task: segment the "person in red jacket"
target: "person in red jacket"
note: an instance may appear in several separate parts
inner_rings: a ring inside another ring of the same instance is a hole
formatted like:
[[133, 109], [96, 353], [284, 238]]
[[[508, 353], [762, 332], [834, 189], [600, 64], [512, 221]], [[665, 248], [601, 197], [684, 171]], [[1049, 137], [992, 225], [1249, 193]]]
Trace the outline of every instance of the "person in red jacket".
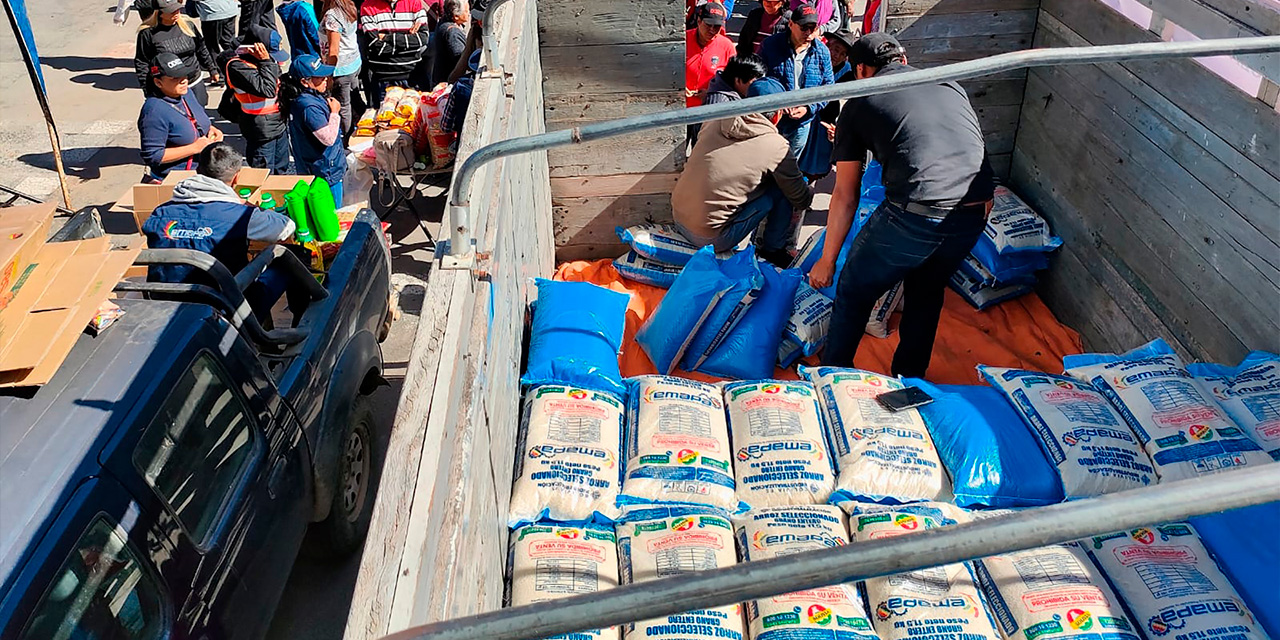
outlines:
[[[736, 53], [736, 45], [723, 33], [727, 12], [724, 6], [716, 2], [708, 2], [697, 6], [695, 11], [696, 23], [695, 27], [686, 31], [686, 47], [685, 94], [687, 107], [695, 107], [703, 104], [708, 86], [717, 73], [724, 68]], [[691, 145], [695, 143], [699, 126], [693, 124], [688, 126], [688, 137]]]

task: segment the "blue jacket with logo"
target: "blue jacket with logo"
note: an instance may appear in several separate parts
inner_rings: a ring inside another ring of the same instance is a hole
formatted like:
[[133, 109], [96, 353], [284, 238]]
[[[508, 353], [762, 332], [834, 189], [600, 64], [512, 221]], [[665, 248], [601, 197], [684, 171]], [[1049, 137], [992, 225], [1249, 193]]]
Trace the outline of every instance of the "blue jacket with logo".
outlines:
[[[157, 208], [142, 224], [149, 248], [172, 248], [189, 249], [211, 254], [234, 274], [248, 264], [248, 244], [250, 240], [273, 242], [289, 236], [295, 227], [289, 218], [277, 212], [262, 210], [241, 201], [230, 186], [202, 174], [182, 181], [175, 186], [173, 199]], [[148, 280], [173, 283], [207, 283], [200, 273], [191, 267], [180, 265], [155, 265], [149, 267]]]
[[[795, 85], [795, 65], [793, 61], [794, 50], [791, 46], [789, 30], [771, 35], [763, 41], [759, 54], [768, 69], [768, 76], [777, 79], [789, 92]], [[832, 84], [835, 82], [829, 50], [820, 39], [815, 39], [811, 44], [803, 59], [803, 66], [798, 85], [800, 89]], [[809, 109], [804, 119], [796, 120], [784, 116], [778, 127], [780, 131], [794, 130], [815, 117], [828, 102], [809, 104]]]

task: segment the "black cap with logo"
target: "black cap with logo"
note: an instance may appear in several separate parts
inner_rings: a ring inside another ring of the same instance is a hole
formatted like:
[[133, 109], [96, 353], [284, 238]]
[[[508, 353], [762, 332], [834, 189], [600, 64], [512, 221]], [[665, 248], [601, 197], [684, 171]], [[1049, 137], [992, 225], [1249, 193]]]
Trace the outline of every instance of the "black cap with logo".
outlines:
[[881, 32], [874, 32], [865, 35], [858, 39], [850, 49], [849, 56], [851, 64], [862, 64], [877, 67], [882, 67], [895, 59], [906, 55], [906, 51], [894, 36]]

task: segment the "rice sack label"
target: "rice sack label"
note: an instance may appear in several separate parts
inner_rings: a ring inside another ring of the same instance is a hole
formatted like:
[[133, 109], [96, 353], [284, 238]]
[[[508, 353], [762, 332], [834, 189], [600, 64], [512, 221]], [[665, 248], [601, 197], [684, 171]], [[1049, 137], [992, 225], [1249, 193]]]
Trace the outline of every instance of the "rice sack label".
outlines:
[[990, 384], [1003, 392], [1037, 438], [1042, 448], [1058, 470], [1068, 499], [1083, 498], [1154, 484], [1158, 479], [1150, 459], [1130, 427], [1106, 398], [1089, 384], [1064, 376], [1021, 370], [980, 366], [979, 371]]
[[[511, 535], [510, 560], [511, 579], [509, 597], [510, 607], [561, 599], [613, 588], [619, 584], [617, 541], [612, 525], [567, 526], [536, 524], [516, 528]], [[617, 640], [621, 634], [616, 626], [592, 631], [556, 636], [560, 640]]]
[[787, 339], [800, 346], [805, 356], [814, 355], [825, 341], [834, 304], [831, 299], [802, 281], [794, 297], [793, 310], [784, 334]]
[[813, 386], [806, 382], [765, 381], [731, 383], [723, 388], [733, 446], [738, 501], [749, 508], [826, 503], [834, 487], [835, 477]]
[[949, 482], [929, 433], [918, 411], [914, 409], [893, 413], [883, 408], [874, 399], [879, 394], [903, 388], [904, 384], [891, 378], [859, 370], [822, 367], [816, 369], [802, 368], [802, 372], [815, 386], [829, 426], [839, 473], [832, 501], [854, 500], [895, 504], [931, 500], [946, 500], [950, 494]]
[[676, 278], [683, 269], [683, 265], [672, 265], [641, 256], [634, 251], [630, 251], [613, 261], [613, 266], [621, 275], [631, 280], [663, 288], [670, 288], [674, 283]]
[[[624, 522], [618, 525], [618, 549], [623, 583], [633, 583], [730, 566], [736, 563], [735, 543], [732, 525], [724, 512], [713, 508], [691, 506], [687, 507], [663, 507], [633, 510], [624, 516]], [[708, 640], [715, 639], [742, 640], [744, 633], [741, 604], [711, 609], [697, 610], [624, 625], [624, 637], [630, 640], [650, 639], [673, 640]]]
[[1008, 640], [1040, 640], [1077, 639], [1140, 640], [1135, 625], [1126, 615], [1119, 600], [1082, 549], [1073, 543], [1052, 546], [989, 557], [972, 562], [979, 583], [1001, 631]]
[[526, 393], [521, 432], [509, 517], [509, 526], [546, 519], [562, 522], [611, 521], [619, 515], [616, 504], [621, 479], [620, 456], [624, 411], [624, 404], [611, 394], [589, 391], [571, 386], [532, 386]]
[[707, 504], [731, 511], [736, 507], [734, 496], [735, 483], [730, 459], [732, 455], [721, 391], [717, 386], [686, 379], [663, 376], [642, 376], [632, 379], [633, 388], [629, 400], [630, 427], [627, 433], [627, 464], [621, 499], [625, 503], [687, 502]]
[[1265, 640], [1267, 636], [1236, 591], [1212, 559], [1192, 528], [1183, 522], [1140, 528], [1081, 541], [1128, 606], [1145, 635], [1151, 640]]
[[890, 322], [892, 314], [902, 307], [904, 286], [900, 281], [892, 287], [876, 301], [872, 309], [872, 313], [865, 328], [865, 333], [874, 337], [885, 338], [891, 333]]
[[[877, 640], [855, 584], [850, 583], [780, 595], [747, 603], [747, 620], [752, 640]], [[839, 508], [829, 505], [806, 506], [754, 509], [736, 520], [740, 553], [745, 561], [763, 560], [806, 551], [844, 546], [848, 541], [844, 514]]]
[[690, 242], [673, 224], [662, 224], [646, 223], [627, 228], [617, 227], [615, 231], [621, 241], [629, 245], [634, 253], [641, 257], [671, 265], [684, 266], [699, 248]]
[[989, 216], [983, 237], [983, 241], [992, 243], [997, 253], [1002, 254], [1026, 251], [1050, 251], [1062, 245], [1062, 240], [1052, 235], [1048, 223], [1007, 187], [997, 186], [994, 192], [993, 208]]
[[1275, 460], [1280, 461], [1280, 356], [1264, 352], [1253, 352], [1240, 365], [1224, 374], [1198, 371], [1195, 364], [1188, 367], [1205, 386], [1232, 420], [1240, 427]]
[[1235, 468], [1272, 462], [1271, 458], [1228, 417], [1199, 382], [1189, 373], [1179, 357], [1161, 340], [1121, 356], [1071, 355], [1063, 361], [1070, 376], [1089, 382], [1110, 400], [1137, 434], [1153, 461], [1160, 481], [1169, 481], [1212, 474]]
[[[966, 563], [948, 565], [866, 580], [865, 587], [874, 627], [882, 640], [998, 640], [1000, 636], [979, 592], [974, 575]], [[894, 507], [870, 505], [857, 507], [849, 520], [853, 541], [858, 542], [915, 533], [955, 523], [945, 515], [952, 509], [949, 505], [927, 503]]]

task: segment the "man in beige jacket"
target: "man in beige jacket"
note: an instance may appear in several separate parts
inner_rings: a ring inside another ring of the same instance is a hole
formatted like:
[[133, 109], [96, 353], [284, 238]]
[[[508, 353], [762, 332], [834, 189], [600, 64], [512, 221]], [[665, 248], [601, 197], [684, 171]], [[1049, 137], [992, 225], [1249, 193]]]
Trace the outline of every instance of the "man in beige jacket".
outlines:
[[[713, 245], [716, 251], [727, 251], [752, 234], [763, 220], [765, 225], [756, 254], [783, 269], [792, 261], [785, 248], [793, 232], [793, 224], [810, 205], [813, 196], [795, 161], [788, 153], [788, 142], [778, 132], [776, 125], [782, 112], [771, 112], [737, 117], [706, 123], [671, 196], [675, 222], [683, 234], [698, 246]], [[785, 92], [776, 80], [765, 78], [752, 83], [748, 97]]]

